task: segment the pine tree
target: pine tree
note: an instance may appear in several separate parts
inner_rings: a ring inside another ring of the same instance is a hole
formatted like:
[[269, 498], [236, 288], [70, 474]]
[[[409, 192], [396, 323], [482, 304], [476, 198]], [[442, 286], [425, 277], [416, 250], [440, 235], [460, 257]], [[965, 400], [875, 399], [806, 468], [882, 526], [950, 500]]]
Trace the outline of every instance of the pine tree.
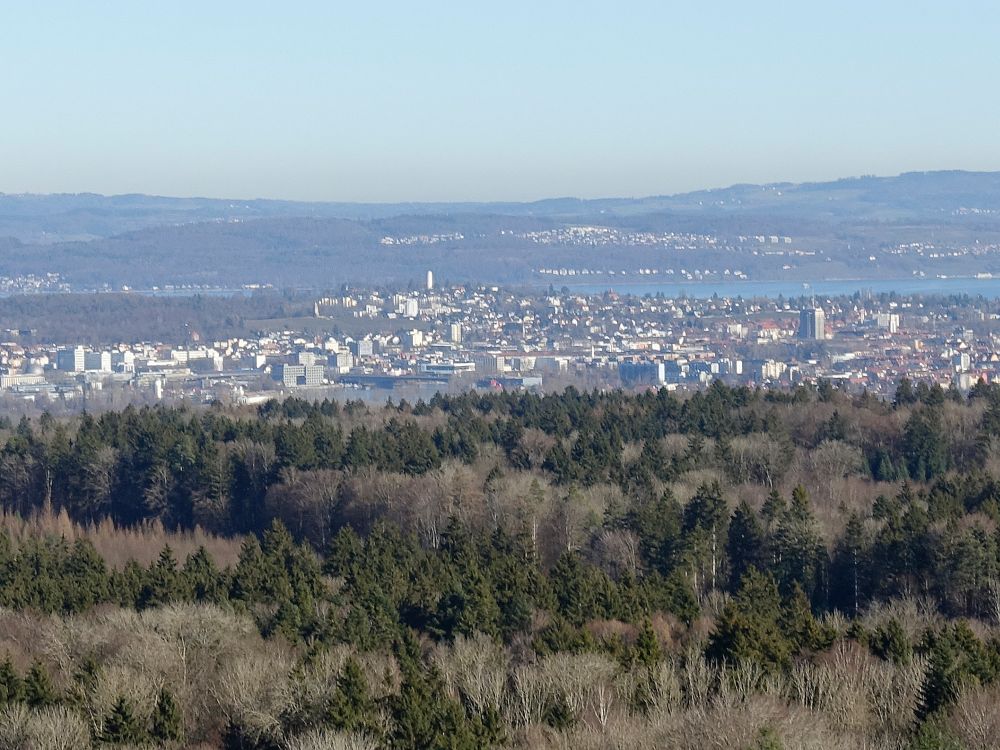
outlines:
[[940, 709], [951, 704], [957, 696], [960, 688], [959, 658], [949, 638], [937, 637], [930, 651], [927, 669], [921, 691], [921, 698], [918, 710], [918, 718], [923, 719], [931, 715]]
[[899, 621], [893, 616], [884, 624], [875, 629], [870, 638], [870, 644], [873, 651], [882, 658], [889, 659], [898, 664], [908, 664], [912, 657], [912, 646], [906, 633]]
[[724, 558], [724, 549], [726, 536], [727, 508], [719, 482], [700, 486], [694, 496], [684, 508], [684, 530], [687, 536], [687, 553], [698, 572], [705, 588], [716, 590]]
[[948, 708], [967, 684], [982, 684], [994, 681], [1000, 668], [997, 664], [995, 654], [991, 654], [978, 639], [967, 623], [960, 621], [929, 636], [930, 646], [928, 663], [921, 691], [921, 698], [917, 717], [922, 720]]
[[765, 551], [766, 547], [764, 531], [754, 512], [747, 502], [743, 501], [735, 510], [730, 521], [726, 549], [729, 565], [730, 590], [736, 590], [740, 581], [750, 568], [764, 569], [766, 565]]
[[777, 489], [772, 489], [765, 501], [762, 508], [762, 515], [769, 530], [785, 515], [787, 504]]
[[119, 696], [109, 715], [105, 718], [101, 739], [105, 742], [123, 744], [143, 742], [145, 734], [138, 720], [135, 716], [130, 702], [123, 696]]
[[867, 599], [869, 587], [868, 578], [869, 552], [861, 518], [855, 513], [851, 513], [844, 532], [836, 546], [831, 567], [832, 604], [856, 618], [859, 614], [862, 603]]
[[795, 653], [823, 649], [833, 638], [826, 633], [813, 615], [808, 600], [800, 586], [796, 583], [792, 595], [784, 606], [780, 622], [783, 634], [792, 642]]
[[336, 689], [331, 697], [328, 711], [329, 723], [334, 729], [351, 732], [360, 731], [373, 732], [377, 726], [375, 720], [376, 708], [363, 673], [356, 660], [348, 657], [337, 679]]
[[792, 594], [796, 583], [800, 585], [810, 599], [815, 602], [825, 564], [825, 551], [821, 542], [806, 490], [800, 485], [793, 490], [792, 501], [780, 520], [774, 533], [772, 542], [775, 559], [773, 569], [781, 592], [788, 597]]
[[24, 688], [23, 683], [16, 670], [8, 654], [2, 663], [0, 663], [0, 704], [4, 704], [17, 702], [23, 699], [24, 695]]
[[917, 397], [913, 390], [911, 381], [904, 376], [898, 383], [893, 402], [894, 406], [910, 405], [917, 402]]
[[752, 661], [769, 670], [781, 669], [788, 665], [794, 644], [782, 633], [779, 621], [782, 615], [781, 601], [776, 584], [771, 577], [751, 569], [743, 579], [739, 593], [727, 603], [719, 617], [706, 649], [707, 656], [715, 661], [734, 663]]
[[180, 741], [183, 736], [183, 719], [180, 707], [168, 689], [162, 688], [159, 693], [152, 717], [150, 734], [152, 738], [161, 742]]
[[36, 661], [30, 669], [24, 681], [23, 690], [25, 701], [33, 707], [41, 707], [54, 704], [59, 699], [48, 672], [42, 664]]
[[658, 663], [662, 657], [662, 650], [660, 644], [649, 619], [645, 619], [642, 624], [635, 644], [633, 648], [633, 654], [636, 662], [647, 667], [652, 667]]
[[390, 698], [393, 727], [389, 745], [396, 750], [424, 750], [432, 748], [446, 748], [450, 750], [475, 750], [483, 746], [460, 705], [448, 696], [435, 669], [425, 669], [420, 661], [418, 645], [411, 635], [407, 634], [397, 648], [397, 655], [402, 673], [402, 682], [399, 695]]
[[682, 508], [668, 487], [658, 500], [644, 502], [630, 514], [630, 524], [639, 537], [640, 547], [644, 560], [649, 567], [665, 576], [675, 567], [679, 556], [682, 519]]
[[202, 545], [193, 553], [189, 555], [181, 571], [180, 584], [183, 589], [185, 597], [200, 601], [220, 602], [226, 599], [226, 585], [228, 577], [222, 574], [215, 565], [213, 560]]
[[146, 579], [146, 584], [140, 594], [140, 607], [150, 607], [168, 603], [177, 599], [181, 592], [180, 577], [176, 560], [169, 545], [165, 545], [161, 551], [159, 557], [150, 567]]

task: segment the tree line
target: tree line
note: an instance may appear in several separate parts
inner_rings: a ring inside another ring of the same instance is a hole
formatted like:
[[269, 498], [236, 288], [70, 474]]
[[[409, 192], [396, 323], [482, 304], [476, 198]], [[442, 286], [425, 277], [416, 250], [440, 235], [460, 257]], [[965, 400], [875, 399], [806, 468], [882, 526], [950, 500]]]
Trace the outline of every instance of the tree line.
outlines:
[[[692, 746], [724, 714], [745, 747], [794, 747], [819, 726], [825, 746], [976, 747], [972, 716], [990, 738], [1000, 674], [1000, 487], [991, 472], [1000, 413], [1000, 391], [980, 384], [967, 398], [936, 388], [902, 386], [894, 403], [844, 394], [824, 383], [782, 394], [716, 386], [685, 398], [666, 393], [465, 394], [379, 408], [290, 399], [250, 410], [135, 409], [62, 421], [46, 417], [12, 426], [0, 456], [0, 497], [21, 514], [59, 510], [80, 521], [148, 522], [245, 534], [237, 561], [221, 566], [202, 548], [179, 560], [168, 546], [151, 564], [109, 565], [86, 539], [0, 534], [0, 611], [52, 617], [60, 628], [109, 629], [106, 612], [132, 613], [150, 623], [169, 617], [225, 619], [226, 648], [260, 650], [202, 666], [215, 685], [205, 698], [166, 666], [137, 698], [118, 681], [131, 652], [70, 638], [63, 657], [0, 637], [11, 658], [0, 667], [0, 731], [42, 732], [42, 725], [76, 726], [90, 744], [176, 744], [194, 741], [227, 748], [560, 746], [567, 742], [599, 747], [618, 731], [634, 738], [636, 746]], [[285, 693], [264, 695], [251, 691], [249, 673], [265, 664]], [[808, 731], [789, 721], [796, 711], [819, 723]], [[320, 690], [315, 670], [335, 659]]]

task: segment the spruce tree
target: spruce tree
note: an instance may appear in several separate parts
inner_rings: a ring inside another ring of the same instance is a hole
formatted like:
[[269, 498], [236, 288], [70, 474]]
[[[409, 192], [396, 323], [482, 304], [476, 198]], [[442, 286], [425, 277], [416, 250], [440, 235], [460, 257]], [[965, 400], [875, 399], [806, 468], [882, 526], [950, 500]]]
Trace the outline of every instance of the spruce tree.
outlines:
[[766, 566], [764, 531], [756, 515], [747, 502], [743, 500], [734, 511], [730, 522], [726, 547], [726, 552], [729, 562], [729, 584], [730, 590], [738, 589], [739, 582], [751, 567], [762, 569]]
[[782, 615], [779, 623], [784, 634], [791, 642], [795, 652], [818, 650], [825, 647], [833, 637], [824, 631], [812, 613], [808, 599], [799, 585], [795, 584], [793, 592], [791, 596], [784, 606]]
[[432, 748], [439, 748], [451, 750], [475, 750], [482, 747], [460, 704], [448, 697], [438, 674], [434, 669], [425, 669], [420, 662], [416, 641], [409, 634], [397, 651], [403, 677], [399, 695], [393, 697], [390, 701], [393, 724], [392, 734], [389, 745], [396, 750], [426, 750]]
[[364, 731], [373, 732], [376, 728], [376, 705], [370, 694], [363, 672], [355, 659], [347, 658], [337, 679], [336, 689], [331, 698], [327, 713], [330, 725], [335, 729], [349, 732]]
[[48, 672], [42, 664], [36, 661], [30, 669], [24, 681], [23, 690], [25, 701], [33, 707], [41, 707], [54, 704], [59, 699]]
[[717, 662], [737, 663], [744, 661], [753, 661], [768, 670], [787, 668], [794, 645], [782, 632], [779, 621], [782, 616], [781, 600], [774, 579], [751, 568], [743, 580], [740, 591], [724, 608], [709, 639], [705, 655]]
[[143, 731], [139, 721], [135, 716], [130, 702], [123, 696], [119, 696], [109, 715], [105, 719], [101, 737], [104, 742], [118, 744], [140, 743], [145, 739]]
[[688, 557], [700, 575], [703, 588], [715, 590], [720, 580], [724, 559], [724, 550], [726, 542], [726, 528], [728, 517], [726, 502], [722, 494], [722, 489], [718, 482], [701, 485], [684, 509], [684, 529], [686, 537]]
[[152, 738], [161, 742], [180, 741], [183, 736], [183, 719], [180, 707], [170, 691], [166, 688], [162, 688], [159, 693], [152, 717], [150, 734]]
[[23, 690], [24, 688], [23, 683], [12, 662], [9, 653], [1, 664], [0, 662], [0, 704], [4, 704], [17, 702], [23, 699], [24, 695]]
[[662, 657], [662, 650], [658, 639], [649, 619], [645, 619], [642, 624], [635, 644], [632, 650], [636, 662], [646, 667], [652, 667], [658, 663]]

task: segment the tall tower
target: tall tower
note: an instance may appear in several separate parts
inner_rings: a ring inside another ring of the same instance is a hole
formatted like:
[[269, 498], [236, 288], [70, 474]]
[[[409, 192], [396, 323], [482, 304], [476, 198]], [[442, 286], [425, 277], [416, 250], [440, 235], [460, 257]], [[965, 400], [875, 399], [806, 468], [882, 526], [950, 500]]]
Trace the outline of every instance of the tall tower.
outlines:
[[805, 308], [800, 311], [798, 338], [804, 340], [825, 340], [825, 315], [823, 309], [816, 307], [811, 308]]
[[433, 276], [433, 272], [430, 270], [428, 270], [426, 276], [426, 287], [427, 291], [433, 290], [434, 283]]

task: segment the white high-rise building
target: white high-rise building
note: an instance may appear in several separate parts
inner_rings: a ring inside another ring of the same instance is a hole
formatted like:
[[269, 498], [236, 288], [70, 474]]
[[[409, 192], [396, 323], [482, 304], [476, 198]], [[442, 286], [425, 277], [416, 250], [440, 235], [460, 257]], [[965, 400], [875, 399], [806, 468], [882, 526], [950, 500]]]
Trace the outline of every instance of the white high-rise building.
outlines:
[[107, 372], [111, 372], [112, 368], [112, 359], [110, 351], [99, 352], [85, 351], [84, 356], [84, 370], [88, 371]]
[[889, 334], [894, 334], [898, 332], [900, 320], [900, 315], [893, 313], [878, 313], [876, 317], [876, 323], [879, 328], [888, 330]]
[[433, 276], [433, 272], [430, 270], [428, 270], [426, 276], [426, 288], [428, 291], [433, 290], [434, 283]]
[[85, 371], [85, 356], [86, 352], [83, 347], [59, 349], [56, 354], [56, 363], [57, 369], [61, 371], [80, 372]]
[[800, 310], [800, 321], [798, 335], [799, 338], [805, 340], [825, 340], [826, 336], [825, 319], [824, 311], [820, 308], [808, 308]]

